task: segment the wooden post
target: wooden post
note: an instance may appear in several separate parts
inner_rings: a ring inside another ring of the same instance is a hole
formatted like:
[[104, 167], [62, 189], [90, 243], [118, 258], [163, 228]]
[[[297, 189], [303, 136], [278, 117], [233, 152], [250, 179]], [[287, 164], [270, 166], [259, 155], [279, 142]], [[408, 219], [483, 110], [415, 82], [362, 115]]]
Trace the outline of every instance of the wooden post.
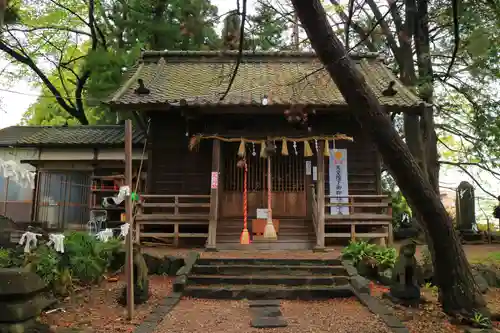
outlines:
[[[313, 187], [312, 172], [313, 164], [311, 160], [306, 160], [305, 163], [305, 168], [306, 172], [305, 179], [306, 203], [307, 201], [306, 212], [306, 216], [308, 220], [312, 219], [312, 194], [311, 187]], [[308, 176], [307, 172], [307, 165], [309, 165], [309, 170], [310, 172]]]
[[389, 197], [388, 200], [388, 214], [390, 217], [388, 228], [388, 235], [387, 246], [393, 246], [394, 240], [393, 228], [392, 219], [392, 211], [393, 211], [391, 199]]
[[213, 140], [212, 155], [212, 172], [216, 172], [218, 176], [217, 179], [217, 188], [211, 188], [210, 195], [210, 215], [209, 226], [208, 239], [206, 245], [207, 250], [212, 251], [216, 250], [216, 236], [218, 219], [219, 203], [219, 188], [221, 183], [220, 179], [220, 175], [221, 143], [219, 140]]
[[[126, 258], [125, 269], [127, 285], [127, 316], [128, 320], [132, 320], [134, 312], [133, 267], [133, 242], [132, 235], [134, 228], [133, 229], [132, 212], [133, 209], [132, 204], [131, 197], [129, 194], [125, 200], [125, 207], [126, 219], [130, 226], [129, 231], [126, 237]], [[125, 186], [129, 186], [132, 192], [132, 123], [130, 119], [125, 121]]]
[[323, 152], [325, 147], [324, 141], [321, 140], [318, 144], [319, 144], [317, 155], [317, 190], [318, 212], [318, 228], [317, 237], [319, 238], [317, 250], [324, 249], [325, 245], [325, 166]]

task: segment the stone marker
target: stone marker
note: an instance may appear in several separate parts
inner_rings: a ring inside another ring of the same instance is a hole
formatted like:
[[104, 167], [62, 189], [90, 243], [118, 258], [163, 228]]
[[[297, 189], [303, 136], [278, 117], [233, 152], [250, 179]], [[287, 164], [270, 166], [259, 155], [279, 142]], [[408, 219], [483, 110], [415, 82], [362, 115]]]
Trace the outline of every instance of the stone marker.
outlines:
[[267, 328], [286, 327], [287, 323], [282, 314], [280, 308], [280, 304], [279, 300], [254, 300], [249, 302], [250, 309], [252, 316], [251, 326], [257, 328]]
[[389, 293], [383, 295], [396, 303], [409, 306], [420, 303], [420, 286], [421, 274], [419, 265], [415, 257], [416, 247], [415, 241], [407, 240], [401, 245], [400, 252], [392, 272], [392, 280]]
[[12, 268], [6, 269], [0, 269], [0, 333], [6, 333], [29, 332], [31, 331], [40, 332], [48, 331], [48, 326], [38, 323], [36, 319], [44, 309], [55, 303], [55, 299], [51, 297], [46, 296], [43, 292], [46, 286], [42, 279], [34, 273], [23, 269]]

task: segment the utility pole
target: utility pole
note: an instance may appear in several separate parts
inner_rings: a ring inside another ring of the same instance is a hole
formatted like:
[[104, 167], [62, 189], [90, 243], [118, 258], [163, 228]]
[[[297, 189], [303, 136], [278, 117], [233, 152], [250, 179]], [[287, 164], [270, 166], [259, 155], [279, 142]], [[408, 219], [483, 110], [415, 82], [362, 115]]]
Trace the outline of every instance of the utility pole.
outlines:
[[134, 312], [134, 292], [133, 269], [133, 242], [132, 233], [133, 229], [132, 212], [133, 209], [131, 196], [132, 186], [132, 121], [128, 118], [125, 122], [125, 182], [124, 186], [129, 186], [129, 192], [125, 200], [125, 206], [126, 222], [129, 223], [129, 231], [126, 237], [126, 259], [125, 268], [127, 287], [127, 316], [128, 320], [132, 320]]

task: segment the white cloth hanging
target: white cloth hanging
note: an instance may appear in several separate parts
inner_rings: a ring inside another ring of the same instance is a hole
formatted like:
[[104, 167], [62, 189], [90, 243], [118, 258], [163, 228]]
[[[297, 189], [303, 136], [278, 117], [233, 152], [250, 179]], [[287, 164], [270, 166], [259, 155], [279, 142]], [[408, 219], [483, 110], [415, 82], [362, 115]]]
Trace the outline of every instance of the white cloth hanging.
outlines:
[[64, 240], [65, 236], [62, 234], [49, 234], [49, 241], [47, 244], [47, 246], [49, 246], [53, 245], [55, 250], [60, 253], [64, 253]]
[[105, 230], [98, 232], [96, 236], [99, 240], [103, 242], [107, 242], [109, 239], [113, 237], [113, 230], [109, 228], [106, 228]]
[[118, 196], [111, 197], [107, 197], [103, 198], [102, 203], [103, 207], [107, 207], [112, 203], [108, 202], [108, 199], [111, 199], [114, 203], [114, 205], [118, 205], [122, 203], [126, 198], [126, 197], [131, 195], [130, 187], [128, 186], [121, 186], [117, 195]]
[[37, 238], [38, 236], [42, 236], [42, 234], [32, 233], [34, 232], [27, 231], [22, 235], [20, 240], [19, 243], [20, 245], [24, 245], [24, 251], [25, 253], [29, 253], [31, 248], [36, 248], [37, 244]]
[[24, 188], [29, 188], [34, 189], [34, 179], [35, 173], [27, 169], [14, 161], [10, 160], [6, 161], [0, 158], [0, 172], [4, 178], [8, 178]]
[[121, 236], [125, 238], [126, 237], [128, 233], [130, 228], [130, 224], [128, 223], [126, 223], [120, 226], [121, 231], [120, 232], [120, 236]]

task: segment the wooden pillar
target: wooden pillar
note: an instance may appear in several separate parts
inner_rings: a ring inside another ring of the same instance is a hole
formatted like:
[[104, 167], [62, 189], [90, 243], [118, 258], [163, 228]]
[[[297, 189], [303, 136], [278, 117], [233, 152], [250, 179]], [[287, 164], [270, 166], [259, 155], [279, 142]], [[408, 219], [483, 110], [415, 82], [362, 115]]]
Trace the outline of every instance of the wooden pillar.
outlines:
[[317, 190], [318, 212], [318, 226], [317, 235], [318, 239], [317, 244], [317, 250], [324, 249], [325, 245], [325, 161], [324, 163], [325, 158], [323, 154], [324, 150], [324, 141], [321, 140], [318, 144], [319, 144], [319, 148], [317, 154], [317, 184], [316, 188]]
[[304, 163], [305, 163], [305, 168], [306, 172], [305, 179], [305, 187], [304, 187], [306, 198], [306, 218], [309, 220], [313, 219], [312, 218], [312, 201], [311, 190], [311, 186], [313, 186], [312, 171], [313, 166], [311, 165], [313, 164], [311, 160], [307, 159]]
[[[126, 220], [129, 224], [130, 227], [126, 237], [126, 260], [125, 269], [127, 285], [127, 319], [132, 321], [134, 313], [133, 264], [133, 242], [132, 233], [134, 229], [133, 220], [133, 208], [131, 196], [127, 194], [125, 201], [125, 206]], [[130, 189], [132, 192], [132, 122], [128, 118], [125, 122], [125, 183]]]
[[219, 205], [219, 188], [221, 183], [220, 176], [221, 154], [221, 142], [218, 140], [213, 140], [212, 163], [212, 173], [216, 172], [218, 176], [217, 177], [218, 180], [216, 188], [211, 188], [210, 199], [210, 213], [209, 228], [208, 237], [206, 245], [206, 249], [212, 251], [216, 250], [216, 236], [218, 219]]

